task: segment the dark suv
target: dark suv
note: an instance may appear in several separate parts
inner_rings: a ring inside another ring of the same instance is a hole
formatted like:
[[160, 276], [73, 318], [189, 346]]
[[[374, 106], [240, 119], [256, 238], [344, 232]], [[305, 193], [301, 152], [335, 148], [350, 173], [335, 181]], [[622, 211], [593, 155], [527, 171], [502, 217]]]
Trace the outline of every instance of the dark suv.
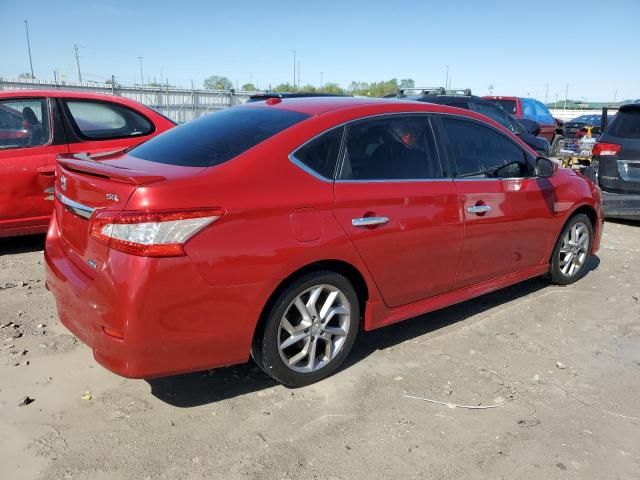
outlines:
[[599, 184], [603, 193], [603, 205], [606, 217], [640, 220], [640, 102], [620, 106], [618, 113], [604, 131], [593, 148], [593, 164], [595, 172], [594, 178]]
[[502, 107], [495, 103], [473, 95], [469, 89], [461, 90], [446, 90], [442, 88], [429, 89], [420, 88], [418, 89], [407, 89], [401, 90], [396, 94], [387, 96], [456, 107], [477, 112], [490, 118], [517, 135], [540, 155], [547, 157], [550, 153], [550, 144], [546, 139], [537, 136], [539, 132], [539, 126], [536, 122], [526, 120], [518, 121], [506, 112]]

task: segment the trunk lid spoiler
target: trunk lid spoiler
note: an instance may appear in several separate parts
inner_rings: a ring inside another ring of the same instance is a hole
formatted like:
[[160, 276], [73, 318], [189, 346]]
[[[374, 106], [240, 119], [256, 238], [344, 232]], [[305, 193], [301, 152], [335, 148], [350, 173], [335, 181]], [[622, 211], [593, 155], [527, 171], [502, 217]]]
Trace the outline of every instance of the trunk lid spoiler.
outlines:
[[119, 165], [117, 160], [122, 158], [123, 150], [94, 154], [79, 153], [73, 154], [62, 154], [57, 157], [57, 162], [63, 169], [82, 174], [104, 178], [107, 178], [113, 181], [139, 186], [160, 181], [166, 180], [165, 176], [142, 171], [129, 168], [123, 165]]

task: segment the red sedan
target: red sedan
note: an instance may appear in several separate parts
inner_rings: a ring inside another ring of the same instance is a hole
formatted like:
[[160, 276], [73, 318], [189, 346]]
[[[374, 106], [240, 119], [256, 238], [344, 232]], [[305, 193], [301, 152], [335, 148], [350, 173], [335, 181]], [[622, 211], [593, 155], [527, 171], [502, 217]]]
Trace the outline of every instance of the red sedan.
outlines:
[[51, 91], [22, 91], [0, 91], [0, 200], [0, 237], [46, 232], [53, 208], [53, 188], [56, 158], [60, 153], [92, 153], [119, 150], [134, 146], [174, 126], [174, 123], [151, 109], [131, 100], [113, 96], [55, 90]]
[[125, 377], [147, 378], [246, 362], [250, 355], [265, 372], [284, 384], [299, 386], [325, 378], [344, 361], [359, 331], [378, 328], [547, 273], [554, 283], [569, 284], [586, 274], [589, 256], [598, 249], [603, 225], [599, 190], [589, 180], [539, 157], [513, 134], [486, 117], [467, 110], [416, 102], [351, 98], [273, 99], [220, 111], [174, 129], [127, 152], [97, 161], [70, 155], [59, 160], [55, 210], [46, 241], [47, 284], [55, 297], [62, 322], [92, 348], [97, 362]]

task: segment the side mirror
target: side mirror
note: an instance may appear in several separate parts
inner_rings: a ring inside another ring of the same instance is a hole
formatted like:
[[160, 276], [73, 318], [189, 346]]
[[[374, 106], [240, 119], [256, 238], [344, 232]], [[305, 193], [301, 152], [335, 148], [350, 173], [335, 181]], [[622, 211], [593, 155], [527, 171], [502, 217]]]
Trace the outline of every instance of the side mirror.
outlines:
[[558, 164], [549, 159], [545, 157], [538, 157], [536, 161], [536, 176], [544, 178], [552, 177], [558, 168]]

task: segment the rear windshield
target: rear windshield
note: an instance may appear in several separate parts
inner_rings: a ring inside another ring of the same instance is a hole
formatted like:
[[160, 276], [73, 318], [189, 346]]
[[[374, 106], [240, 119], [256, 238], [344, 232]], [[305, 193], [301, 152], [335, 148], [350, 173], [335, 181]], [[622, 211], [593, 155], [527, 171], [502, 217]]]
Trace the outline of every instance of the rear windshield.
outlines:
[[632, 110], [630, 111], [619, 111], [612, 121], [608, 130], [607, 133], [617, 137], [633, 139], [640, 139], [640, 110]]
[[494, 102], [497, 103], [502, 106], [505, 111], [511, 114], [515, 114], [517, 113], [516, 106], [516, 101], [514, 100], [502, 99], [493, 99]]
[[218, 165], [235, 157], [279, 132], [309, 117], [309, 115], [286, 110], [262, 108], [238, 107], [216, 112], [170, 130], [140, 145], [129, 152], [131, 156], [146, 160], [173, 165], [206, 167]]

